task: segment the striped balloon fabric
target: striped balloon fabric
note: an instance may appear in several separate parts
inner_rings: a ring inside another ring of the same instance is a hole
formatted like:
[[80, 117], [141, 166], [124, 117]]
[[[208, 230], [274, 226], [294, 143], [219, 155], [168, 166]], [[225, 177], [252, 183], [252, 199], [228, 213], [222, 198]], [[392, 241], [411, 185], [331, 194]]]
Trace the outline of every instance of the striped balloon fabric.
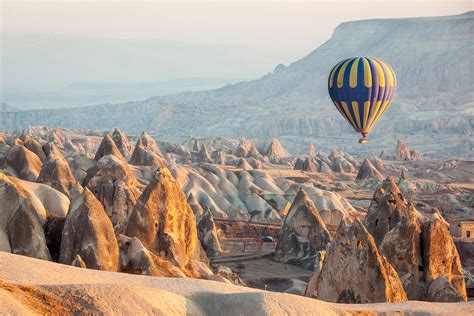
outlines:
[[365, 138], [372, 128], [389, 106], [394, 95], [396, 84], [396, 79], [395, 74], [391, 66], [379, 59], [363, 57], [356, 57], [347, 59], [340, 62], [334, 67], [330, 73], [328, 83], [329, 94], [337, 109], [341, 114], [356, 131], [362, 134]]

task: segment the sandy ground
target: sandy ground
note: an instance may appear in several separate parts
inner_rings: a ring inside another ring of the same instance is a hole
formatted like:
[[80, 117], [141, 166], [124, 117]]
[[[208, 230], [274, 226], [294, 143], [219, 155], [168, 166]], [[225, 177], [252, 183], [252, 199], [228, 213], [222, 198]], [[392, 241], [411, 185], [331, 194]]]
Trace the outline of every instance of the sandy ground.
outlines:
[[386, 314], [398, 314], [469, 315], [474, 314], [474, 303], [444, 303], [408, 302], [393, 304], [376, 304], [358, 305], [334, 304], [289, 294], [269, 292], [210, 281], [190, 279], [160, 278], [90, 270], [73, 267], [6, 253], [0, 251], [0, 314], [11, 315], [19, 315], [27, 313], [39, 314], [102, 313], [109, 315], [144, 314], [167, 315], [351, 315], [364, 313], [365, 315]]

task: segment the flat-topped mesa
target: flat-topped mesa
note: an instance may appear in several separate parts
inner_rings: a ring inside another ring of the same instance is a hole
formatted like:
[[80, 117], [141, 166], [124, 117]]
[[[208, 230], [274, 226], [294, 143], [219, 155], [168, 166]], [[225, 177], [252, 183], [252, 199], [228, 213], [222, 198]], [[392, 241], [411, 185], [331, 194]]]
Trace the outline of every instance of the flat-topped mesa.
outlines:
[[6, 163], [17, 173], [18, 178], [32, 182], [36, 182], [39, 175], [42, 167], [42, 163], [39, 157], [35, 154], [22, 145], [15, 144], [10, 148], [6, 154], [5, 159]]
[[162, 166], [158, 170], [154, 177], [141, 195], [134, 208], [131, 216], [125, 230], [125, 235], [131, 237], [137, 237], [147, 248], [163, 258], [170, 261], [186, 273], [193, 274], [193, 261], [207, 262], [207, 258], [200, 244], [197, 234], [195, 217], [191, 208], [187, 202], [186, 198], [174, 179], [167, 167]]
[[99, 161], [102, 157], [109, 155], [112, 155], [116, 157], [121, 160], [125, 161], [125, 159], [117, 147], [114, 141], [110, 135], [106, 134], [103, 138], [101, 142], [94, 158], [95, 161]]
[[112, 224], [100, 203], [92, 193], [86, 188], [83, 193], [75, 197], [72, 202], [70, 211], [66, 219], [62, 233], [59, 261], [60, 263], [69, 264], [73, 263], [77, 255], [81, 257], [87, 268], [111, 271], [118, 271], [119, 251]]
[[47, 143], [43, 145], [43, 150], [48, 155], [43, 165], [37, 180], [38, 183], [46, 184], [55, 189], [63, 193], [68, 197], [70, 197], [73, 190], [82, 190], [82, 188], [75, 178], [67, 162], [57, 148], [53, 143]]
[[131, 156], [132, 150], [132, 148], [130, 144], [126, 134], [116, 128], [113, 132], [112, 134], [112, 138], [123, 157], [127, 159]]
[[368, 179], [379, 180], [383, 180], [384, 178], [383, 176], [377, 169], [370, 161], [369, 159], [365, 158], [359, 170], [356, 180], [364, 180]]
[[130, 160], [130, 164], [140, 166], [154, 166], [158, 167], [167, 165], [167, 161], [162, 155], [154, 139], [150, 137], [147, 133], [143, 132], [139, 139], [138, 139], [131, 157]]
[[327, 245], [331, 240], [330, 234], [315, 205], [304, 190], [300, 190], [294, 200], [283, 223], [279, 236], [275, 252], [275, 260], [292, 264], [308, 269], [312, 269], [318, 252], [325, 249]]
[[46, 239], [43, 229], [41, 220], [38, 213], [45, 212], [44, 207], [37, 200], [32, 198], [28, 192], [15, 182], [15, 178], [11, 178], [0, 172], [0, 202], [0, 251], [9, 252], [45, 260], [52, 260], [47, 246]]
[[281, 163], [283, 159], [288, 157], [290, 156], [289, 154], [284, 148], [278, 139], [274, 138], [273, 137], [270, 144], [265, 153], [271, 163], [275, 163], [277, 164]]
[[373, 238], [362, 223], [357, 218], [351, 225], [341, 224], [325, 255], [321, 269], [312, 276], [305, 295], [322, 300], [340, 303], [367, 303], [398, 302], [407, 300], [406, 294], [396, 272], [384, 256], [379, 252]]
[[375, 190], [373, 197], [366, 216], [364, 220], [365, 225], [374, 238], [378, 246], [386, 234], [398, 224], [403, 216], [407, 216], [408, 204], [393, 178], [389, 175], [379, 188]]

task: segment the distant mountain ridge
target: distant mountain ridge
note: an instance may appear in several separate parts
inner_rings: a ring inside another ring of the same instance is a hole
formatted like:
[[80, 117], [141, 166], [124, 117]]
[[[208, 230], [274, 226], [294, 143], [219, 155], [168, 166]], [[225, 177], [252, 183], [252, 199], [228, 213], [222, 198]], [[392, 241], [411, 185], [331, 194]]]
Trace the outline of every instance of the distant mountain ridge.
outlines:
[[[218, 89], [198, 92], [191, 92], [114, 105], [101, 105], [78, 109], [32, 111], [0, 114], [1, 127], [10, 129], [36, 125], [109, 129], [119, 127], [129, 132], [152, 131], [158, 137], [172, 141], [183, 140], [190, 136], [206, 137], [227, 136], [242, 136], [258, 138], [279, 137], [294, 151], [301, 151], [310, 141], [324, 150], [337, 145], [340, 149], [373, 152], [387, 146], [391, 146], [397, 137], [405, 138], [427, 152], [436, 153], [442, 149], [452, 154], [472, 155], [473, 106], [474, 76], [474, 58], [471, 53], [474, 46], [474, 11], [459, 15], [423, 18], [383, 19], [346, 22], [339, 25], [330, 39], [305, 57], [288, 66], [278, 65], [273, 72], [257, 80], [241, 82]], [[398, 87], [394, 103], [373, 131], [369, 145], [363, 148], [353, 143], [357, 137], [335, 111], [327, 95], [327, 76], [332, 66], [342, 59], [350, 56], [376, 56], [389, 63], [397, 73]]]

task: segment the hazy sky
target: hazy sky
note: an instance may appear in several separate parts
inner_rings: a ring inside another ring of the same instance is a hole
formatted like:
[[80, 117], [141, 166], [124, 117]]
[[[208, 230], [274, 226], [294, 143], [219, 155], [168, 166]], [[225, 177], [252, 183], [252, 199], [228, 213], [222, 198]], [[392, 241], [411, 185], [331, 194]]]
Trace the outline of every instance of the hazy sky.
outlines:
[[[459, 14], [473, 9], [473, 0], [451, 1], [353, 1], [295, 1], [281, 2], [263, 1], [257, 2], [243, 1], [237, 2], [227, 1], [211, 2], [195, 1], [179, 2], [147, 1], [77, 1], [68, 0], [51, 2], [43, 1], [1, 1], [1, 22], [2, 42], [6, 42], [4, 34], [35, 33], [57, 34], [93, 38], [120, 39], [158, 39], [203, 46], [210, 48], [214, 46], [224, 47], [231, 52], [231, 58], [234, 68], [222, 73], [222, 76], [240, 78], [256, 78], [270, 71], [279, 63], [288, 64], [303, 57], [330, 37], [335, 27], [342, 22], [363, 19], [444, 15]], [[32, 58], [25, 55], [18, 59], [14, 56], [2, 57], [3, 63], [6, 59], [11, 64], [8, 70], [14, 87], [24, 81], [26, 85], [30, 75], [21, 76], [22, 71], [14, 69]], [[76, 80], [90, 80], [95, 78], [85, 77], [78, 72], [71, 71], [70, 77], [64, 75], [59, 82], [51, 82], [51, 86], [65, 85]], [[46, 58], [37, 61], [43, 65], [30, 65], [36, 69], [56, 61]], [[203, 77], [221, 75], [213, 69], [212, 73], [201, 73]], [[100, 69], [97, 69], [97, 80], [108, 80], [108, 77], [100, 75]], [[179, 73], [171, 75], [172, 71], [168, 69], [166, 75], [170, 78], [179, 78]], [[129, 73], [115, 75], [122, 81]], [[136, 81], [142, 79], [135, 72], [132, 79]], [[1, 74], [3, 83], [7, 82], [5, 71]], [[149, 80], [150, 74], [144, 74], [143, 80]], [[71, 62], [77, 61], [80, 56], [71, 58]], [[240, 55], [242, 67], [238, 67]], [[44, 83], [53, 78], [46, 77]], [[33, 75], [30, 80], [38, 80]]]

